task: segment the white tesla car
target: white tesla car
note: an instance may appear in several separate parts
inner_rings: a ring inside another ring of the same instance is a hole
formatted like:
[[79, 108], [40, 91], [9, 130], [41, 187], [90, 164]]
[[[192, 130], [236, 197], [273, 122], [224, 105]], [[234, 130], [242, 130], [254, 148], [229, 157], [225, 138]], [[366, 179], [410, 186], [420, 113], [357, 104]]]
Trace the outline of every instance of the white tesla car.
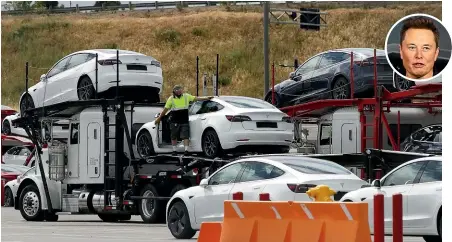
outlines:
[[[290, 145], [293, 139], [293, 124], [288, 116], [272, 105], [262, 100], [254, 98], [237, 96], [220, 96], [207, 101], [198, 101], [192, 104], [189, 111], [190, 133], [190, 146], [188, 151], [194, 153], [203, 153], [204, 156], [212, 158], [220, 156], [228, 151], [237, 151], [244, 150], [249, 152], [254, 150], [261, 153], [286, 153], [290, 150]], [[136, 140], [137, 147], [139, 155], [144, 158], [155, 154], [172, 152], [172, 147], [170, 137], [170, 132], [168, 118], [172, 112], [168, 112], [156, 129], [154, 121], [144, 124], [137, 133]], [[178, 152], [183, 152], [183, 142], [178, 148]]]
[[367, 183], [345, 168], [333, 162], [320, 159], [312, 158], [297, 154], [275, 154], [271, 155], [259, 155], [244, 157], [222, 167], [207, 178], [200, 181], [200, 185], [177, 191], [168, 202], [166, 210], [168, 228], [175, 238], [190, 239], [200, 228], [202, 222], [215, 221], [222, 221], [224, 212], [224, 200], [232, 200], [233, 193], [242, 192], [244, 200], [259, 200], [259, 193], [269, 193], [271, 201], [312, 201], [306, 193], [309, 188], [319, 185], [326, 185], [338, 193], [333, 197], [337, 202], [344, 193], [360, 188]]
[[[117, 76], [117, 58], [115, 49], [95, 49], [79, 51], [66, 56], [57, 62], [47, 73], [42, 75], [40, 81], [36, 84], [28, 89], [28, 93], [23, 93], [20, 99], [20, 113], [29, 108], [34, 108], [68, 101], [85, 100], [94, 98], [97, 89], [99, 97], [115, 95]], [[120, 95], [132, 100], [141, 101], [158, 102], [163, 82], [162, 69], [159, 61], [152, 57], [136, 52], [124, 50], [119, 50], [119, 79]], [[96, 90], [96, 67], [97, 65], [98, 71], [97, 78], [98, 82]], [[98, 54], [98, 63], [96, 64], [96, 54]]]
[[442, 157], [438, 156], [432, 156], [415, 159], [405, 163], [392, 170], [380, 180], [375, 180], [370, 187], [363, 188], [346, 194], [342, 197], [341, 201], [345, 201], [358, 202], [363, 201], [369, 203], [369, 225], [373, 233], [373, 198], [375, 194], [380, 193], [385, 194], [385, 201], [384, 205], [385, 211], [385, 234], [392, 234], [392, 194], [401, 193], [403, 197], [403, 234], [407, 235], [424, 236], [425, 242], [441, 241], [442, 211]]

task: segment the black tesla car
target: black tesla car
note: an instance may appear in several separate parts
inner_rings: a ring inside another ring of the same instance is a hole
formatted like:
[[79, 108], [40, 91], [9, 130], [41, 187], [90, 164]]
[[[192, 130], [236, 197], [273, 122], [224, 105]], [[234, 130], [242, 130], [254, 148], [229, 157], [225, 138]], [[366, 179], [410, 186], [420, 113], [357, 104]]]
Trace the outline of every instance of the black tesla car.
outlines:
[[[290, 73], [290, 78], [274, 86], [275, 100], [274, 106], [279, 107], [283, 107], [320, 99], [343, 99], [350, 98], [351, 88], [350, 89], [351, 73], [351, 52], [353, 52], [354, 94], [355, 97], [372, 97], [374, 84], [374, 48], [347, 48], [345, 49], [336, 49], [323, 52], [316, 55], [310, 58], [298, 67], [294, 72]], [[384, 50], [377, 49], [376, 53], [377, 67], [377, 85], [383, 85], [390, 91], [396, 90], [393, 86], [393, 71], [387, 61]], [[267, 102], [272, 103], [272, 88], [264, 97]]]
[[419, 129], [414, 132], [403, 141], [400, 146], [400, 151], [419, 153], [442, 155], [442, 124], [436, 124], [432, 125], [426, 126]]

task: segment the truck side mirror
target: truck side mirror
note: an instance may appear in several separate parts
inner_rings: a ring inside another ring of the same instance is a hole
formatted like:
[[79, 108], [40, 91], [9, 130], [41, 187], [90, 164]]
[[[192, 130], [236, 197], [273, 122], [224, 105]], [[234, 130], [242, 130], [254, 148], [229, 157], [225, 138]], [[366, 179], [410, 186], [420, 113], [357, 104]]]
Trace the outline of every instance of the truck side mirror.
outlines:
[[371, 185], [374, 187], [380, 188], [381, 187], [381, 183], [379, 179], [376, 179], [372, 181]]

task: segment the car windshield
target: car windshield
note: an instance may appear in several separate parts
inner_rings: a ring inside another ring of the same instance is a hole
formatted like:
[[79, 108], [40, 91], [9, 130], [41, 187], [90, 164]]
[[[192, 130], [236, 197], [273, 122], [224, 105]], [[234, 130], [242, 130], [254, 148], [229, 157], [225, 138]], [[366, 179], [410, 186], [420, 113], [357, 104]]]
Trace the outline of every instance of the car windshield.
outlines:
[[311, 158], [307, 157], [301, 157], [279, 156], [273, 157], [268, 157], [269, 159], [280, 162], [285, 165], [299, 172], [306, 174], [330, 174], [345, 175], [352, 174], [352, 172], [341, 166], [333, 162], [320, 159]]
[[265, 109], [277, 109], [276, 107], [269, 103], [262, 100], [252, 98], [238, 97], [220, 97], [220, 99], [236, 107], [241, 108], [246, 108]]

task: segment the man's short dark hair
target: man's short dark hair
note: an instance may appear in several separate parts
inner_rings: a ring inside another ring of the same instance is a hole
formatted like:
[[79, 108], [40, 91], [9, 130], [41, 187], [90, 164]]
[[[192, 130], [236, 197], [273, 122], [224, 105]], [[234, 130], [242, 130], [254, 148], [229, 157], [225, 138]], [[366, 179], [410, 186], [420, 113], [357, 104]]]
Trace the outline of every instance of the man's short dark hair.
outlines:
[[406, 35], [406, 31], [409, 29], [425, 29], [430, 30], [433, 32], [435, 40], [436, 46], [437, 47], [439, 47], [439, 36], [440, 38], [439, 32], [437, 28], [434, 23], [433, 19], [427, 17], [421, 16], [415, 16], [417, 17], [412, 17], [407, 19], [403, 21], [403, 25], [401, 30], [400, 33], [400, 43], [401, 45]]

